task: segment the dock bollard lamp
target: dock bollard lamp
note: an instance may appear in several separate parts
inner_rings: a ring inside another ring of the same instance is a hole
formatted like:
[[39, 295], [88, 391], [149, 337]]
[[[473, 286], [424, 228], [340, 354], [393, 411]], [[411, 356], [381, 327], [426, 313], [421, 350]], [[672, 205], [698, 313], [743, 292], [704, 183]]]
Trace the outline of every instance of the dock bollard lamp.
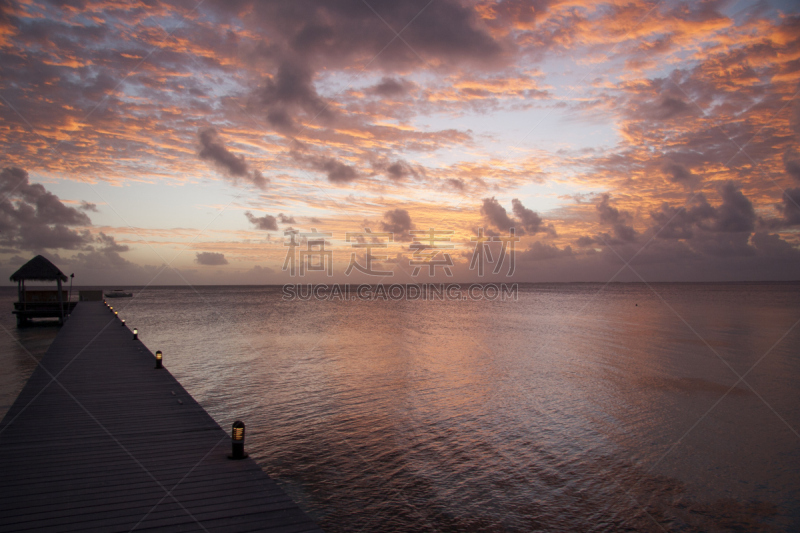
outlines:
[[237, 460], [247, 458], [248, 456], [244, 451], [245, 424], [238, 420], [233, 423], [232, 428], [231, 440], [232, 442], [232, 453], [227, 458]]
[[114, 313], [115, 317], [118, 317], [118, 313], [116, 310]]
[[137, 328], [133, 328], [133, 340], [137, 340], [138, 338], [138, 330]]
[[112, 312], [114, 308], [113, 307], [113, 306], [109, 306], [109, 308]]
[[162, 360], [163, 356], [161, 351], [159, 350], [155, 352], [156, 364], [155, 369], [161, 369], [162, 367]]
[[125, 319], [122, 319], [121, 322], [121, 326], [124, 327], [125, 325]]

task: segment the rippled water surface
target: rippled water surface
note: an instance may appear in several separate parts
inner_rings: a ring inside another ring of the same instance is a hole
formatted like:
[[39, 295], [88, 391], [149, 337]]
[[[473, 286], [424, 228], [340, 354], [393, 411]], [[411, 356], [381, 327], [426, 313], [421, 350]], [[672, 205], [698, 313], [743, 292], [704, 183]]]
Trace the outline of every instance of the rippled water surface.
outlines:
[[35, 327], [17, 329], [15, 317], [12, 313], [13, 307], [13, 302], [17, 300], [17, 287], [0, 287], [0, 420], [4, 416], [13, 403], [41, 359], [58, 333], [60, 327], [53, 321], [38, 321]]
[[[518, 301], [282, 301], [280, 288], [249, 287], [149, 288], [114, 304], [151, 350], [163, 350], [165, 365], [224, 428], [239, 418], [247, 423], [247, 451], [328, 531], [603, 531], [623, 529], [649, 531], [800, 530], [800, 325], [800, 284], [583, 284], [521, 285]], [[8, 392], [20, 378], [7, 378], [2, 384]]]

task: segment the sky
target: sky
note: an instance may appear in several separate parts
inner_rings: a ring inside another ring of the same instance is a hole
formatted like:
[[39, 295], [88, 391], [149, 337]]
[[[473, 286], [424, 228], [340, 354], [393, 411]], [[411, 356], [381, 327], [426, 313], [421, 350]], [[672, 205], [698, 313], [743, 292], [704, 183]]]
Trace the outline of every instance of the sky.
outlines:
[[350, 283], [799, 280], [800, 276], [800, 12], [793, 2], [517, 0], [139, 1], [98, 0], [33, 2], [0, 0], [0, 273], [6, 278], [31, 257], [44, 254], [80, 285]]

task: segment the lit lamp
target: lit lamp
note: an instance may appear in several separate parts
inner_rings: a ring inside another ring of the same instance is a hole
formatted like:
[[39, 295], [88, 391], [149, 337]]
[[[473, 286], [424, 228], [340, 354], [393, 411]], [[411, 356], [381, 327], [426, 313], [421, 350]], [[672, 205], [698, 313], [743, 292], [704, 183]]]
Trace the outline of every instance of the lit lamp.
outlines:
[[114, 313], [116, 318], [117, 316], [118, 318], [118, 312], [116, 311]]
[[113, 307], [113, 306], [109, 306], [109, 308], [112, 312], [114, 308]]
[[162, 353], [160, 350], [155, 352], [156, 364], [155, 369], [161, 369], [162, 367]]
[[137, 340], [138, 338], [138, 330], [137, 328], [133, 328], [133, 340]]
[[122, 319], [121, 322], [121, 326], [124, 327], [125, 325], [125, 319]]
[[247, 458], [248, 456], [244, 451], [245, 424], [237, 419], [232, 426], [232, 434], [231, 438], [232, 444], [232, 453], [227, 458], [237, 460]]

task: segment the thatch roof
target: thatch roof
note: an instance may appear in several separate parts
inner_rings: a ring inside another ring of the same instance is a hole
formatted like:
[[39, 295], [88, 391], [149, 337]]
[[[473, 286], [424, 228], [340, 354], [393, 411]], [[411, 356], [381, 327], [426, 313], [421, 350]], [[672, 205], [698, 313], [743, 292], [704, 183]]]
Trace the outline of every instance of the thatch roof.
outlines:
[[41, 255], [38, 255], [25, 264], [10, 277], [10, 281], [29, 280], [33, 280], [50, 281], [59, 278], [65, 282], [68, 280], [67, 276], [60, 271], [53, 263]]

